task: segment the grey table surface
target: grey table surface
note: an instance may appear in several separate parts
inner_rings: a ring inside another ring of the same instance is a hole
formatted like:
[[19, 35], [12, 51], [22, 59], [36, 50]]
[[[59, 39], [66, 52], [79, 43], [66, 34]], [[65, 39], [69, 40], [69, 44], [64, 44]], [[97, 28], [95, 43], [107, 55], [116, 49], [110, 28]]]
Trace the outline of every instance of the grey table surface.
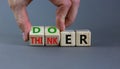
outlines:
[[120, 67], [120, 48], [119, 44], [113, 45], [104, 45], [100, 44], [96, 45], [92, 45], [91, 47], [33, 47], [29, 46], [29, 43], [24, 43], [20, 37], [22, 36], [11, 35], [7, 36], [3, 35], [5, 36], [0, 36], [0, 69], [119, 69]]
[[[120, 30], [120, 11], [119, 6], [120, 8], [119, 0], [81, 0], [81, 6], [79, 10], [78, 15], [73, 25], [66, 29], [75, 29], [73, 30], [82, 29], [90, 29], [92, 33], [92, 46], [90, 47], [31, 47], [27, 41], [27, 43], [23, 42], [22, 37], [21, 39], [22, 36], [16, 23], [12, 12], [9, 7], [7, 3], [7, 0], [0, 0], [0, 69], [120, 69]], [[38, 0], [34, 0], [28, 8], [28, 11], [32, 25], [46, 25], [44, 26], [51, 25], [55, 25], [55, 13], [56, 7], [53, 5], [47, 0], [41, 0], [43, 1]]]

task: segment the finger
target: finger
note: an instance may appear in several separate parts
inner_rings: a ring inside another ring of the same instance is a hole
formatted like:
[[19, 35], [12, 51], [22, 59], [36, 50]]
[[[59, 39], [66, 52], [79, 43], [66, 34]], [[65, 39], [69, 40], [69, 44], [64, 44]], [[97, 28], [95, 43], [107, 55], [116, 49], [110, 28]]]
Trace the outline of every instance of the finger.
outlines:
[[26, 28], [24, 33], [23, 31], [23, 39], [25, 42], [29, 40], [29, 33], [31, 29], [31, 24], [30, 23], [26, 24], [25, 28]]
[[65, 30], [65, 21], [66, 15], [67, 15], [69, 10], [71, 6], [71, 1], [69, 0], [50, 0], [54, 5], [58, 7], [56, 13], [56, 25], [60, 30], [61, 31]]
[[27, 6], [34, 0], [27, 0], [26, 2], [26, 6]]
[[74, 21], [77, 15], [80, 2], [80, 0], [71, 0], [72, 4], [72, 5], [66, 18], [66, 22], [65, 23], [66, 27], [70, 26]]
[[29, 33], [31, 28], [31, 24], [28, 16], [26, 8], [22, 8], [21, 10], [17, 11], [18, 10], [14, 11], [14, 12], [16, 20], [20, 29], [21, 29], [22, 33], [24, 33], [23, 37], [24, 41], [28, 41], [29, 39]]
[[18, 0], [20, 1], [16, 0], [9, 0], [9, 3], [13, 12], [19, 27], [21, 30], [23, 34], [23, 37], [24, 41], [28, 41], [29, 39], [29, 33], [31, 26], [31, 22], [30, 24], [29, 18], [27, 13], [26, 6], [23, 2], [29, 1], [31, 0]]
[[19, 8], [24, 6], [28, 6], [32, 1], [33, 0], [8, 0], [8, 2], [12, 10], [16, 8], [16, 5], [18, 7], [19, 5]]
[[71, 2], [68, 0], [64, 0], [64, 3], [58, 6], [56, 18], [56, 26], [61, 30], [59, 31], [64, 31], [65, 29], [65, 20], [69, 10], [71, 6]]
[[68, 11], [69, 10], [65, 8], [61, 6], [62, 7], [58, 7], [56, 17], [56, 25], [60, 30], [61, 31], [65, 30], [65, 18]]

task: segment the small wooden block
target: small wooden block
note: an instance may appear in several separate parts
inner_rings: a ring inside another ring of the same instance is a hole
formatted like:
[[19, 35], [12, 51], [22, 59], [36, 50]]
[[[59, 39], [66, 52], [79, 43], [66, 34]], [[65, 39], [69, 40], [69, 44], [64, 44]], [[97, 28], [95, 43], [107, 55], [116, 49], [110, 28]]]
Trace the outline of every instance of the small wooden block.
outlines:
[[30, 45], [44, 45], [44, 26], [33, 26], [31, 29], [29, 36], [30, 41]]
[[77, 30], [76, 33], [76, 46], [91, 46], [91, 32], [88, 30]]
[[60, 39], [60, 33], [59, 29], [53, 26], [46, 26], [45, 29], [45, 44], [47, 45], [49, 45], [52, 46], [50, 45], [54, 46], [59, 45]]
[[75, 31], [71, 30], [67, 31], [65, 31], [61, 32], [61, 43], [60, 41], [61, 46], [75, 46]]

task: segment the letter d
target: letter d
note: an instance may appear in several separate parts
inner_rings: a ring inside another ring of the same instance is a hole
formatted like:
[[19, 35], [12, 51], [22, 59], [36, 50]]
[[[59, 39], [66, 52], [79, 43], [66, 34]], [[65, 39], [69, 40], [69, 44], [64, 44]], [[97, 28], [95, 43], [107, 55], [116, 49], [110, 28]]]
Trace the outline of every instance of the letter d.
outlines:
[[40, 31], [40, 27], [33, 27], [33, 33], [39, 33]]

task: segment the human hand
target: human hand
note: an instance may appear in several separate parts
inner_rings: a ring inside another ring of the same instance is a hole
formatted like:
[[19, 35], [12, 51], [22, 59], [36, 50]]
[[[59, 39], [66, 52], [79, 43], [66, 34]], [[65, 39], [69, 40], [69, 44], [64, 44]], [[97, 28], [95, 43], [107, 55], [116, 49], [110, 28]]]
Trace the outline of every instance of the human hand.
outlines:
[[[50, 1], [59, 8], [57, 10], [56, 21], [57, 24], [56, 25], [60, 30], [61, 31], [65, 30], [66, 27], [70, 25], [71, 25], [71, 24], [75, 19], [78, 11], [80, 0], [50, 0]], [[29, 39], [29, 33], [31, 28], [31, 24], [28, 16], [26, 8], [30, 3], [32, 0], [8, 0], [8, 2], [13, 12], [19, 27], [21, 30], [23, 34], [23, 37], [24, 41], [28, 41]]]
[[23, 34], [23, 39], [24, 41], [28, 41], [29, 39], [29, 33], [31, 28], [31, 24], [28, 16], [26, 8], [30, 3], [32, 0], [8, 0], [8, 2], [13, 12], [19, 27], [21, 30]]
[[54, 5], [58, 7], [56, 13], [56, 25], [60, 30], [61, 31], [65, 30], [65, 28], [71, 25], [74, 21], [76, 17], [80, 3], [80, 0], [50, 0]]

